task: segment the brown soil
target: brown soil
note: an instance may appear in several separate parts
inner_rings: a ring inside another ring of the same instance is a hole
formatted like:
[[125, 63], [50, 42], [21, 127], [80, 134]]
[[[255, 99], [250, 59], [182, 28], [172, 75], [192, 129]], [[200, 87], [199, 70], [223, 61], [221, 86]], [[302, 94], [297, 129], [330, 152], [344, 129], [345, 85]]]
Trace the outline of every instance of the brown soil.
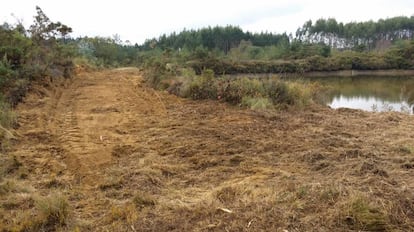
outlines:
[[[50, 89], [36, 88], [17, 109], [20, 127], [16, 131], [18, 139], [9, 153], [17, 158], [19, 166], [7, 176], [32, 187], [30, 191], [45, 196], [58, 191], [68, 198], [70, 209], [68, 219], [58, 230], [71, 231], [308, 231], [410, 231], [414, 230], [414, 122], [411, 116], [398, 113], [370, 113], [347, 109], [334, 110], [315, 106], [302, 110], [290, 110], [286, 112], [256, 112], [214, 101], [194, 101], [181, 99], [163, 92], [157, 92], [145, 86], [137, 69], [118, 69], [110, 71], [83, 72], [62, 86]], [[7, 231], [29, 219], [18, 215], [36, 206], [19, 204], [6, 208], [7, 198], [0, 193], [3, 204], [0, 218]]]

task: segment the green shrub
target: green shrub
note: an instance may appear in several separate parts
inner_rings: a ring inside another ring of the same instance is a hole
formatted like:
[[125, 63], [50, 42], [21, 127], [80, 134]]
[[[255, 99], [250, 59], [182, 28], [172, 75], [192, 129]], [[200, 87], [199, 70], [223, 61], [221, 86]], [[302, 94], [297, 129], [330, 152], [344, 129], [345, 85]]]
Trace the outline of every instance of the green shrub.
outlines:
[[347, 206], [345, 220], [349, 227], [357, 231], [387, 231], [387, 227], [388, 221], [386, 214], [377, 206], [370, 200], [365, 197], [357, 197], [351, 200]]
[[4, 88], [10, 85], [11, 80], [16, 76], [16, 72], [12, 70], [10, 65], [8, 61], [4, 59], [3, 60], [2, 62], [0, 59], [0, 88]]
[[148, 65], [145, 75], [146, 82], [152, 87], [157, 89], [159, 88], [161, 83], [166, 77], [167, 72], [165, 66], [166, 64], [163, 62], [159, 60], [155, 60], [146, 65]]
[[268, 97], [272, 100], [273, 104], [278, 105], [282, 104], [285, 105], [291, 105], [294, 103], [294, 99], [292, 97], [289, 93], [289, 89], [287, 83], [279, 80], [273, 80], [275, 79], [266, 81], [265, 86], [266, 93]]
[[201, 76], [194, 77], [191, 83], [189, 83], [188, 92], [187, 91], [188, 96], [195, 100], [206, 99], [216, 99], [217, 97], [217, 91], [216, 82], [214, 79], [214, 73], [212, 70], [208, 69], [204, 70]]
[[288, 85], [288, 93], [293, 102], [291, 105], [296, 105], [294, 106], [300, 107], [307, 106], [312, 100], [312, 90], [306, 85], [301, 83], [295, 82], [289, 82]]

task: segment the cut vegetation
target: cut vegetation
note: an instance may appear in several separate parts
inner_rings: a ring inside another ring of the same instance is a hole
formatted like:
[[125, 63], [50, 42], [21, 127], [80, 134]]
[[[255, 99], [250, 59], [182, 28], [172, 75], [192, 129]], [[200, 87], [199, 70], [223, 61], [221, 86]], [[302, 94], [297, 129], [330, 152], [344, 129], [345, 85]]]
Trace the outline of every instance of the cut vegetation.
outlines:
[[[20, 126], [15, 132], [20, 135], [14, 143], [9, 154], [16, 159], [9, 163], [0, 185], [1, 207], [1, 227], [6, 231], [18, 230], [115, 231], [328, 231], [336, 230], [387, 231], [409, 231], [414, 229], [414, 187], [411, 183], [414, 161], [412, 149], [414, 127], [411, 116], [398, 113], [370, 113], [347, 109], [333, 110], [311, 104], [304, 110], [291, 109], [286, 111], [252, 111], [215, 100], [193, 101], [179, 98], [164, 92], [157, 92], [145, 85], [139, 71], [135, 69], [118, 70], [83, 73], [73, 79], [67, 88], [58, 87], [44, 95], [30, 94], [17, 109]], [[104, 112], [98, 109], [118, 109]]]
[[[34, 24], [27, 30], [21, 25], [3, 24], [0, 30], [0, 231], [290, 231], [414, 231], [414, 124], [411, 115], [396, 112], [372, 113], [348, 109], [334, 110], [322, 105], [326, 86], [287, 81], [281, 77], [288, 72], [297, 75], [312, 71], [401, 69], [408, 73], [414, 69], [413, 17], [399, 17], [371, 22], [343, 24], [331, 19], [308, 22], [299, 30], [296, 38], [269, 33], [253, 34], [232, 26], [187, 31], [146, 41], [143, 45], [125, 45], [117, 38], [69, 38], [71, 28], [59, 22], [52, 22], [38, 6]], [[266, 73], [267, 78], [229, 77], [224, 74]]]

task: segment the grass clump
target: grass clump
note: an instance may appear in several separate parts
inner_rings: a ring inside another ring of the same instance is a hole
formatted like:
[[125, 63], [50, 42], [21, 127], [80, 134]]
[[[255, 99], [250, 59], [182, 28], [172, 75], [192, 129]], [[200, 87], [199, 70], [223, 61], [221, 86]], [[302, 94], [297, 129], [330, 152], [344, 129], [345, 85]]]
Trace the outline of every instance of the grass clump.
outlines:
[[67, 225], [69, 216], [69, 205], [68, 201], [66, 197], [59, 193], [55, 193], [45, 197], [40, 197], [34, 198], [34, 202], [35, 208], [33, 213], [27, 214], [23, 214], [20, 220], [22, 224], [14, 229], [17, 231], [55, 231]]
[[348, 226], [352, 229], [358, 231], [386, 231], [387, 229], [388, 222], [386, 214], [382, 211], [380, 207], [374, 205], [374, 202], [366, 197], [361, 196], [357, 196], [349, 201], [347, 205], [346, 212], [345, 221]]
[[234, 202], [238, 198], [240, 194], [239, 190], [235, 187], [231, 186], [227, 186], [222, 188], [215, 193], [216, 198], [222, 203], [226, 204], [230, 204]]
[[129, 203], [121, 207], [122, 206], [113, 206], [109, 215], [110, 216], [109, 220], [112, 222], [117, 222], [117, 221], [125, 223], [123, 222], [126, 222], [128, 224], [132, 224], [137, 221], [138, 217], [138, 212], [136, 209], [135, 205]]
[[2, 164], [0, 167], [0, 179], [1, 181], [2, 177], [15, 172], [21, 167], [23, 166], [21, 162], [18, 160], [16, 156], [14, 156], [8, 155], [10, 156], [2, 157], [1, 156], [0, 161]]
[[17, 183], [13, 180], [7, 180], [0, 184], [0, 196], [5, 195], [13, 191], [17, 188]]
[[156, 205], [156, 201], [152, 196], [148, 194], [143, 192], [140, 192], [136, 194], [135, 195], [132, 200], [132, 201], [135, 205], [138, 208], [142, 208], [154, 206]]
[[118, 190], [122, 188], [123, 184], [122, 178], [120, 177], [110, 177], [112, 178], [108, 178], [104, 183], [102, 183], [98, 186], [101, 191], [105, 191], [110, 189], [114, 189]]
[[1, 148], [4, 152], [9, 146], [9, 141], [14, 138], [14, 134], [9, 129], [15, 127], [17, 123], [17, 117], [15, 113], [10, 106], [3, 97], [0, 97], [0, 142]]
[[32, 186], [29, 185], [24, 182], [16, 180], [16, 179], [11, 178], [9, 179], [5, 179], [0, 182], [0, 197], [5, 196], [9, 194], [13, 195], [17, 193], [30, 193], [34, 191]]
[[0, 98], [0, 125], [5, 128], [11, 128], [15, 126], [17, 122], [17, 118], [15, 113], [13, 111], [8, 103], [1, 97]]
[[413, 152], [413, 148], [409, 146], [399, 146], [397, 149], [400, 153], [405, 154], [412, 154]]
[[43, 222], [43, 225], [49, 226], [60, 225], [60, 226], [65, 225], [68, 219], [69, 211], [69, 204], [65, 196], [61, 194], [53, 194], [47, 197], [37, 199], [35, 203], [36, 208], [40, 214], [39, 215]]

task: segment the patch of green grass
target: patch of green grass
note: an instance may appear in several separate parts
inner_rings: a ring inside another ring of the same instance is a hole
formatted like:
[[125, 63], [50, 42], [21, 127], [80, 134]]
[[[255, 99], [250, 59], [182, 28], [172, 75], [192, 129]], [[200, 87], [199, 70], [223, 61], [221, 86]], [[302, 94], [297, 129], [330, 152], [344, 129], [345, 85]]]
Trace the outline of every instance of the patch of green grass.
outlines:
[[310, 191], [309, 186], [300, 186], [296, 191], [296, 196], [298, 199], [302, 199], [305, 198], [309, 193], [310, 195]]
[[347, 206], [347, 210], [346, 215], [344, 219], [346, 223], [352, 229], [358, 231], [386, 231], [388, 223], [387, 216], [380, 207], [376, 206], [372, 200], [365, 197], [359, 196], [352, 199]]
[[396, 149], [401, 153], [406, 154], [412, 154], [413, 152], [413, 148], [409, 146], [400, 146]]
[[255, 110], [260, 110], [269, 109], [273, 107], [273, 105], [269, 99], [267, 98], [261, 98], [247, 97], [243, 97], [242, 100], [241, 105], [249, 108]]

